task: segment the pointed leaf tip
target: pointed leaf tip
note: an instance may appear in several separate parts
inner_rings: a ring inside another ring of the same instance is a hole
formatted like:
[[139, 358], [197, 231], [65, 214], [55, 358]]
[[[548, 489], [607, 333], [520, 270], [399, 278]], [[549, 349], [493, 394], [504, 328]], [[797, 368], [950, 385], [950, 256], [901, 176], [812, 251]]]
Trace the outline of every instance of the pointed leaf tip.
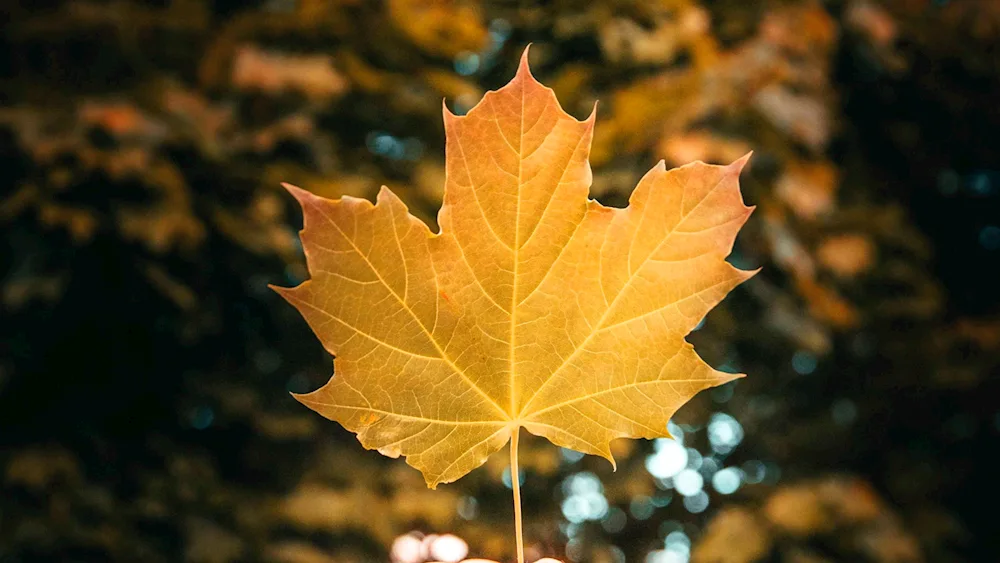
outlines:
[[293, 288], [285, 287], [274, 284], [268, 284], [267, 286], [268, 288], [287, 300], [289, 293]]
[[286, 182], [282, 182], [281, 185], [287, 191], [302, 205], [304, 205], [305, 201], [318, 197], [315, 194], [292, 184]]
[[457, 116], [448, 108], [447, 103], [447, 99], [442, 97], [442, 113], [444, 117], [444, 123], [447, 128], [449, 120]]
[[751, 150], [738, 159], [734, 161], [731, 165], [735, 167], [738, 171], [742, 171], [747, 164], [750, 160], [753, 154], [753, 150]]
[[596, 122], [596, 118], [599, 104], [600, 100], [595, 100], [591, 112], [588, 116], [585, 121], [592, 122]]
[[379, 203], [385, 201], [399, 200], [398, 199], [393, 191], [385, 185], [381, 185], [378, 193], [376, 197], [376, 202]]
[[528, 43], [525, 47], [520, 58], [517, 72], [515, 76], [521, 76], [524, 72], [528, 77], [532, 77], [530, 68], [529, 59], [529, 54], [532, 44]]

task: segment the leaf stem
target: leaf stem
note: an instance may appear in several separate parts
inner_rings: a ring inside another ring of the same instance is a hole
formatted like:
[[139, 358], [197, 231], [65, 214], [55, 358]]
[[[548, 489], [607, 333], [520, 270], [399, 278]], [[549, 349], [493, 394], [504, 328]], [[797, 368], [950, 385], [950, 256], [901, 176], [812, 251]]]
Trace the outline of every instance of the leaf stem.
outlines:
[[520, 427], [516, 427], [512, 435], [510, 450], [511, 463], [510, 467], [513, 492], [516, 536], [517, 558], [517, 563], [524, 563], [524, 557], [520, 489], [520, 484], [518, 464], [518, 443]]

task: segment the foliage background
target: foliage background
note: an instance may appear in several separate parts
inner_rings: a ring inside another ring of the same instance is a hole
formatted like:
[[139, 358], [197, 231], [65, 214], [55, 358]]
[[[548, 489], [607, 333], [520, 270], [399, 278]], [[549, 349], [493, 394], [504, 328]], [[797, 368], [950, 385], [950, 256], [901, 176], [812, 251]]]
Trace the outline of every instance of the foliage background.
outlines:
[[[278, 183], [286, 180], [326, 196], [371, 196], [383, 182], [401, 194], [414, 212], [432, 222], [443, 183], [442, 97], [458, 113], [510, 78], [523, 45], [531, 42], [534, 73], [580, 118], [599, 100], [593, 194], [607, 204], [623, 205], [634, 182], [661, 157], [674, 166], [696, 159], [725, 163], [754, 148], [754, 161], [743, 177], [745, 198], [758, 206], [731, 260], [765, 271], [726, 300], [690, 338], [709, 363], [750, 373], [734, 387], [702, 395], [678, 415], [691, 470], [706, 479], [703, 493], [680, 494], [673, 480], [653, 478], [654, 444], [619, 443], [619, 470], [530, 440], [525, 447], [526, 532], [535, 553], [582, 561], [719, 562], [764, 561], [988, 561], [1000, 554], [994, 527], [1000, 348], [1000, 106], [1000, 4], [990, 0], [714, 0], [495, 2], [411, 0], [13, 0], [4, 2], [0, 54], [0, 561], [280, 561], [300, 563], [386, 561], [394, 539], [410, 531], [460, 534], [475, 555], [512, 557], [510, 491], [504, 486], [506, 459], [495, 459], [459, 483], [428, 492], [415, 470], [361, 449], [350, 434], [304, 410], [285, 393], [317, 388], [329, 375], [331, 362], [296, 313], [265, 287], [298, 283], [306, 273], [296, 237], [301, 217]], [[732, 495], [716, 492], [712, 477], [730, 466], [742, 485]], [[579, 512], [568, 498], [590, 492], [589, 512]]]

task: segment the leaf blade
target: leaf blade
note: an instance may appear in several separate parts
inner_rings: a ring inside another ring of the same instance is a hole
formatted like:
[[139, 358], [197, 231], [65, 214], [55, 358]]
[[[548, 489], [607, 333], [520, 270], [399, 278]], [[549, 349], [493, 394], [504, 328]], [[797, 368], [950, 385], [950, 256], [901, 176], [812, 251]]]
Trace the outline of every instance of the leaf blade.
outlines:
[[321, 389], [296, 399], [356, 433], [364, 446], [394, 457], [403, 454], [432, 486], [457, 479], [485, 461], [521, 427], [562, 446], [611, 458], [609, 444], [614, 438], [667, 436], [666, 421], [698, 391], [741, 376], [714, 371], [683, 338], [729, 291], [756, 273], [738, 270], [724, 260], [753, 208], [744, 206], [737, 179], [749, 155], [725, 167], [694, 163], [668, 172], [660, 162], [639, 182], [626, 209], [607, 208], [587, 198], [592, 176], [588, 160], [596, 113], [581, 122], [563, 111], [553, 93], [531, 77], [525, 52], [515, 78], [460, 118], [444, 109], [446, 136], [446, 186], [437, 235], [432, 233], [385, 187], [374, 204], [349, 198], [330, 201], [290, 188], [304, 209], [303, 242], [312, 279], [296, 288], [277, 290], [298, 308], [335, 359], [336, 375]]

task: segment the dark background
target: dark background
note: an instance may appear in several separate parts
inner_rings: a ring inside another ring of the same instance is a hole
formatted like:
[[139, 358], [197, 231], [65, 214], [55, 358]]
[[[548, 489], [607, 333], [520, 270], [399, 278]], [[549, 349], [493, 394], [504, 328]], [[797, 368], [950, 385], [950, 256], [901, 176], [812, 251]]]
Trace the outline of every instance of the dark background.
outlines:
[[[743, 180], [745, 198], [759, 207], [740, 237], [732, 262], [764, 272], [731, 295], [689, 339], [710, 364], [749, 373], [738, 385], [702, 394], [677, 416], [687, 446], [704, 454], [705, 499], [689, 500], [645, 470], [652, 443], [618, 443], [619, 470], [536, 441], [524, 445], [526, 534], [534, 553], [581, 561], [790, 561], [995, 561], [1000, 554], [996, 529], [1000, 308], [1000, 5], [993, 0], [699, 1], [433, 2], [429, 0], [4, 1], [0, 46], [0, 562], [57, 561], [386, 561], [394, 538], [411, 531], [458, 534], [474, 555], [512, 558], [511, 508], [501, 455], [458, 483], [427, 492], [417, 471], [362, 449], [349, 433], [297, 405], [286, 392], [313, 390], [330, 376], [331, 362], [297, 314], [265, 286], [298, 284], [306, 275], [296, 236], [302, 217], [279, 183], [286, 180], [327, 197], [372, 195], [386, 183], [420, 216], [433, 222], [443, 184], [442, 97], [458, 113], [511, 78], [522, 48], [530, 41], [535, 76], [555, 89], [567, 111], [582, 118], [600, 100], [593, 156], [595, 198], [622, 206], [636, 180], [658, 160], [727, 162], [755, 150]], [[596, 474], [606, 506], [584, 519], [566, 508], [576, 478]], [[718, 412], [733, 416], [743, 440], [722, 449], [711, 438]], [[738, 468], [743, 486], [727, 496], [709, 486], [715, 470]]]

